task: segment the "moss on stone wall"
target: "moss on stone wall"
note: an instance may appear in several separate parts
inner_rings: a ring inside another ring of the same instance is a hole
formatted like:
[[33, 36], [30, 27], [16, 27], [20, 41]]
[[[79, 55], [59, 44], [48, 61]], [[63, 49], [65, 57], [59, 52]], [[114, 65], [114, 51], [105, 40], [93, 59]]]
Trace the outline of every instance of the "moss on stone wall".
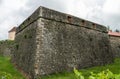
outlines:
[[1, 41], [0, 42], [0, 55], [7, 56], [11, 56], [12, 52], [14, 47], [13, 48], [14, 44], [14, 41], [8, 40], [3, 40]]

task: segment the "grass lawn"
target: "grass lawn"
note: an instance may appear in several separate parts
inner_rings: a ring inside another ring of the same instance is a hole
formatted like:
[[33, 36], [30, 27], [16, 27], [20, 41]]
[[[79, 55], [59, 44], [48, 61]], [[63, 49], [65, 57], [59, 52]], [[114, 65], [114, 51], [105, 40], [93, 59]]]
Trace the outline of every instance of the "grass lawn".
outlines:
[[[120, 58], [116, 58], [118, 59], [115, 59], [115, 62], [111, 64], [103, 66], [99, 66], [85, 69], [82, 69], [80, 70], [86, 78], [87, 77], [90, 75], [90, 72], [94, 72], [97, 73], [102, 71], [108, 69], [113, 72], [113, 73], [118, 74], [120, 73]], [[17, 71], [10, 62], [10, 58], [0, 56], [0, 74], [2, 72], [6, 72], [11, 74], [13, 77], [13, 79], [26, 79], [20, 74], [21, 73]], [[62, 73], [54, 74], [52, 75], [44, 76], [40, 79], [75, 79], [75, 76], [73, 72], [64, 72]]]
[[[114, 73], [115, 74], [119, 74], [120, 72], [120, 58], [116, 58], [118, 59], [115, 59], [114, 63], [107, 65], [103, 66], [99, 66], [85, 69], [78, 70], [81, 72], [82, 72], [85, 77], [87, 77], [90, 75], [90, 72], [98, 73], [104, 70], [108, 69]], [[65, 73], [60, 73], [46, 76], [44, 76], [40, 79], [76, 79], [74, 73], [73, 72], [69, 73], [67, 72], [63, 72]], [[84, 78], [86, 79], [88, 78]]]
[[[10, 59], [11, 58], [5, 57], [0, 56], [0, 74], [3, 74], [1, 73], [5, 72], [12, 75], [13, 79], [25, 79], [20, 73], [19, 71], [18, 73], [18, 70], [14, 68], [13, 64], [11, 64]], [[0, 75], [0, 76], [1, 76], [2, 75]], [[1, 79], [1, 78], [0, 77], [0, 79]]]

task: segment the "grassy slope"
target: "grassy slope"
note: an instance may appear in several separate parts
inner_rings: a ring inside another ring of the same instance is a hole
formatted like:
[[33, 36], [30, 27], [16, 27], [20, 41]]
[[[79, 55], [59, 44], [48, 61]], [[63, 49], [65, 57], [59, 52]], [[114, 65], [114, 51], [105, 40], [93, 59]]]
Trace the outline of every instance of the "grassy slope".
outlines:
[[0, 73], [6, 72], [7, 73], [11, 74], [13, 78], [14, 79], [26, 79], [20, 74], [21, 73], [17, 71], [17, 68], [16, 70], [10, 62], [10, 58], [0, 56]]
[[[114, 73], [115, 74], [119, 74], [120, 72], [120, 58], [116, 58], [118, 59], [115, 59], [114, 63], [110, 64], [111, 65], [99, 66], [85, 69], [81, 69], [80, 72], [82, 72], [85, 77], [88, 77], [90, 75], [90, 71], [91, 72], [97, 73], [102, 71], [108, 69]], [[56, 74], [49, 76], [45, 76], [41, 78], [43, 79], [75, 79], [75, 76], [73, 72], [69, 73], [68, 72], [64, 73]], [[87, 79], [88, 78], [86, 78], [86, 79]]]
[[[84, 75], [87, 77], [87, 75], [88, 77], [91, 71], [97, 73], [107, 69], [111, 69], [109, 70], [112, 71], [112, 72], [117, 74], [120, 73], [120, 58], [118, 59], [116, 59], [114, 63], [109, 65], [103, 66], [99, 66], [91, 68], [86, 69], [82, 69], [80, 70], [83, 74]], [[0, 56], [0, 74], [2, 72], [6, 72], [11, 74], [14, 78], [12, 79], [26, 79], [24, 78], [23, 77], [13, 66], [10, 62], [9, 60], [11, 59], [3, 57]], [[67, 72], [63, 72], [65, 73], [60, 73], [47, 76], [44, 76], [40, 79], [75, 79], [75, 76], [73, 72], [69, 73]]]

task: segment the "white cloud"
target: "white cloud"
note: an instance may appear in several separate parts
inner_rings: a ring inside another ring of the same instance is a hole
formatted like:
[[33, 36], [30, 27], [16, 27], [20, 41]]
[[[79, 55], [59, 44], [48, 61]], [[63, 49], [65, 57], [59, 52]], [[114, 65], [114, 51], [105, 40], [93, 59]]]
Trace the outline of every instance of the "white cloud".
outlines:
[[114, 29], [119, 29], [120, 31], [120, 22], [119, 24], [120, 18], [120, 0], [106, 0], [102, 8], [103, 14], [104, 12], [103, 18], [107, 26], [108, 25], [109, 25], [111, 29], [116, 30]]
[[88, 10], [85, 4], [83, 3], [85, 2], [73, 0], [69, 6], [67, 7], [69, 7], [68, 10], [70, 14], [84, 18], [86, 17]]
[[22, 10], [21, 8], [26, 8], [25, 5], [26, 1], [24, 0], [3, 0], [2, 3], [2, 5], [0, 5], [0, 12], [1, 10], [0, 15], [0, 29], [1, 27], [0, 32], [0, 39], [6, 39], [8, 36], [7, 37], [8, 33], [8, 32], [12, 27], [17, 25], [17, 23], [18, 25], [21, 20], [21, 18], [24, 19], [18, 15], [20, 15], [20, 13], [17, 13], [17, 10], [21, 9]]
[[106, 13], [113, 14], [120, 14], [120, 0], [106, 0], [106, 1], [103, 7], [103, 11]]
[[0, 0], [0, 4], [2, 4], [2, 0]]

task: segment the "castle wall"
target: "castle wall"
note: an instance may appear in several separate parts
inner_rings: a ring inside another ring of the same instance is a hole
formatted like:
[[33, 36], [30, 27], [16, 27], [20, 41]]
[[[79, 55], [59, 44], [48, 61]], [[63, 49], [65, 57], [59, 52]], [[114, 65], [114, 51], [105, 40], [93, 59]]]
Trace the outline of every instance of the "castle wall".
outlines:
[[[73, 25], [63, 23], [50, 20], [42, 19], [42, 20], [44, 24], [43, 33], [42, 50], [38, 50], [41, 48], [41, 44], [38, 45], [38, 49], [36, 50], [40, 51], [38, 53], [39, 57], [38, 60], [40, 60], [38, 65], [39, 75], [42, 75], [54, 73], [61, 72], [65, 70], [69, 71], [74, 69], [73, 68], [75, 67], [79, 69], [94, 66], [99, 65], [103, 65], [111, 62], [112, 60], [112, 55], [110, 49], [109, 39], [107, 34], [102, 32], [96, 31], [92, 29], [88, 29], [83, 27], [80, 27]], [[41, 37], [41, 34], [40, 35]]]
[[120, 37], [112, 36], [110, 36], [110, 41], [112, 49], [112, 50], [114, 57], [120, 57]]
[[16, 34], [15, 42], [16, 44], [14, 48], [15, 48], [15, 50], [14, 54], [12, 58], [12, 60], [17, 67], [18, 69], [22, 71], [23, 69], [23, 72], [27, 74], [28, 75], [33, 76], [34, 72], [34, 67], [35, 59], [34, 61], [35, 55], [36, 50], [35, 52], [36, 46], [35, 40], [36, 36], [36, 29], [37, 23], [35, 22], [31, 24], [30, 25], [20, 32]]
[[13, 49], [14, 51], [13, 44], [14, 46], [14, 41], [4, 40], [6, 41], [0, 41], [0, 55], [3, 56], [11, 57], [12, 53]]
[[110, 63], [113, 61], [113, 55], [112, 55], [110, 43], [106, 28], [104, 26], [97, 24], [75, 17], [74, 16], [62, 13], [52, 10], [43, 7], [39, 7], [35, 12], [20, 25], [17, 29], [16, 38], [15, 40], [16, 44], [16, 48], [14, 53], [13, 58], [14, 63], [26, 73], [33, 78], [35, 78], [39, 76], [65, 71], [69, 71], [73, 70], [74, 67], [79, 68], [79, 69], [98, 65], [102, 65]]
[[23, 74], [28, 76], [29, 77], [33, 77], [35, 73], [35, 66], [36, 50], [37, 45], [36, 42], [36, 36], [37, 36], [36, 32], [38, 25], [37, 19], [39, 15], [39, 10], [37, 10], [29, 17], [20, 25], [19, 24], [19, 28], [18, 26], [16, 30], [15, 45], [16, 44], [14, 48], [15, 48], [14, 53], [12, 57], [12, 61], [19, 70], [22, 71]]

